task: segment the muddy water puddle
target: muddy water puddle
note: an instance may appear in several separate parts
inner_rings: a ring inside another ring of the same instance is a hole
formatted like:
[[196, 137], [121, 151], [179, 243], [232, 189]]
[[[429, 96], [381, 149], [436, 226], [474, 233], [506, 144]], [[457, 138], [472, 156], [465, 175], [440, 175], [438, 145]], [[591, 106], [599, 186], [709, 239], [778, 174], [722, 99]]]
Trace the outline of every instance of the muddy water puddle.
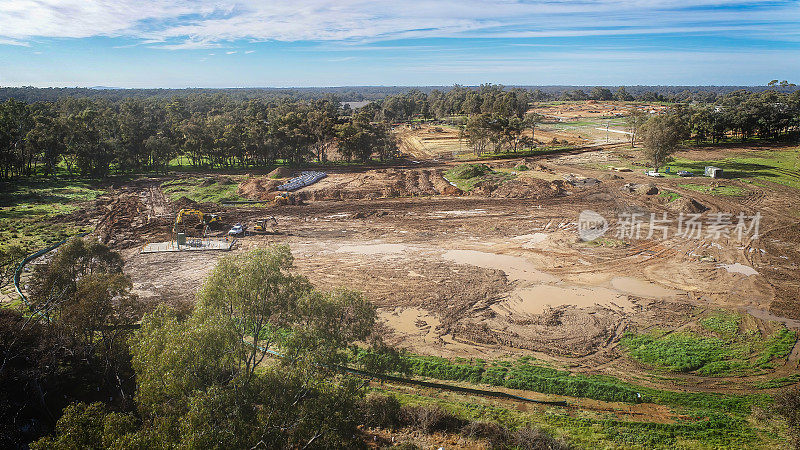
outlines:
[[717, 267], [723, 268], [730, 273], [736, 273], [748, 276], [754, 275], [758, 275], [758, 272], [754, 268], [738, 263], [732, 264], [721, 264]]
[[535, 315], [543, 313], [548, 307], [573, 306], [580, 308], [587, 308], [599, 305], [606, 307], [629, 309], [633, 307], [627, 295], [614, 290], [602, 287], [584, 287], [549, 285], [535, 285], [517, 289], [512, 292], [511, 297], [503, 302], [503, 307], [512, 312]]
[[501, 270], [513, 281], [533, 282], [550, 283], [560, 281], [557, 277], [541, 271], [534, 265], [522, 257], [511, 256], [473, 250], [449, 250], [442, 254], [443, 259], [460, 264], [472, 265], [481, 268]]
[[[664, 298], [676, 296], [679, 292], [653, 283], [630, 277], [619, 277], [599, 276], [585, 284], [573, 284], [541, 270], [534, 264], [522, 257], [472, 250], [450, 250], [442, 253], [442, 258], [456, 263], [503, 271], [511, 281], [517, 282], [517, 286], [494, 308], [496, 312], [507, 314], [523, 314], [530, 315], [541, 314], [549, 307], [572, 306], [579, 308], [587, 308], [598, 306], [614, 309], [630, 310], [635, 306], [629, 296], [652, 298]], [[546, 239], [548, 235], [541, 233], [519, 236], [519, 240], [531, 240]]]
[[611, 280], [611, 286], [616, 290], [635, 296], [651, 298], [657, 298], [672, 297], [678, 294], [677, 291], [665, 288], [652, 283], [629, 277], [616, 277]]

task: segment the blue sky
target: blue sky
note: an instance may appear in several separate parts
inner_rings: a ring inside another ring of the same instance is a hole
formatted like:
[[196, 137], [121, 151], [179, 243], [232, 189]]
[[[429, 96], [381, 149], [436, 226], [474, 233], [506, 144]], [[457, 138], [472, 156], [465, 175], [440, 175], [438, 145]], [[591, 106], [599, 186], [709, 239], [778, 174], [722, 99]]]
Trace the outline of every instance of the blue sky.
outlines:
[[0, 86], [218, 87], [384, 85], [438, 85], [494, 83], [532, 85], [572, 84], [587, 85], [677, 84], [700, 85], [762, 85], [776, 78], [800, 83], [800, 1], [635, 0], [530, 1], [494, 0], [385, 1], [381, 0], [277, 0], [220, 2], [216, 0], [175, 1], [151, 0], [0, 0]]

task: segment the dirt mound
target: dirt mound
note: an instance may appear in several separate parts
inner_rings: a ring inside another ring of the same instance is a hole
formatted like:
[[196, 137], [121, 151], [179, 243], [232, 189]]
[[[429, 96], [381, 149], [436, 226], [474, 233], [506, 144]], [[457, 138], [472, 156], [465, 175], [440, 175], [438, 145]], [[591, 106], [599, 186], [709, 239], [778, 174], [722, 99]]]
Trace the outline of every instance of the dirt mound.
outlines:
[[267, 178], [274, 179], [279, 179], [291, 177], [293, 173], [293, 170], [283, 166], [282, 166], [275, 169], [267, 174]]
[[563, 195], [565, 193], [559, 183], [551, 182], [536, 178], [522, 180], [518, 179], [507, 181], [491, 192], [491, 197], [508, 198], [521, 198], [538, 199], [551, 198]]
[[237, 194], [242, 197], [253, 200], [270, 200], [274, 198], [277, 193], [276, 188], [283, 183], [278, 180], [265, 177], [260, 177], [258, 178], [249, 178], [238, 186]]
[[671, 202], [666, 205], [667, 208], [673, 211], [681, 213], [700, 213], [710, 209], [695, 200], [687, 197], [681, 197]]
[[423, 169], [380, 169], [355, 175], [343, 176], [330, 176], [324, 180], [298, 192], [298, 196], [305, 200], [318, 201], [323, 200], [370, 199], [415, 196], [440, 195], [462, 195], [461, 190], [453, 186], [443, 178], [441, 170]]
[[517, 318], [494, 317], [487, 322], [478, 323], [466, 320], [455, 323], [450, 329], [456, 341], [467, 343], [479, 343], [491, 345], [500, 345], [573, 357], [585, 356], [595, 352], [625, 328], [624, 316], [619, 312], [596, 306], [587, 310], [566, 306], [548, 309], [542, 314], [533, 317]]
[[177, 210], [188, 208], [196, 208], [198, 203], [192, 200], [185, 196], [183, 196], [173, 203], [173, 204]]
[[622, 189], [630, 193], [634, 193], [640, 195], [655, 195], [659, 193], [659, 189], [653, 184], [637, 184], [629, 183], [624, 185]]
[[95, 233], [103, 243], [115, 248], [128, 248], [142, 244], [154, 235], [169, 234], [170, 220], [162, 217], [152, 217], [149, 221], [146, 212], [146, 207], [141, 201], [139, 195], [125, 194], [118, 197], [106, 206], [107, 211], [96, 226]]

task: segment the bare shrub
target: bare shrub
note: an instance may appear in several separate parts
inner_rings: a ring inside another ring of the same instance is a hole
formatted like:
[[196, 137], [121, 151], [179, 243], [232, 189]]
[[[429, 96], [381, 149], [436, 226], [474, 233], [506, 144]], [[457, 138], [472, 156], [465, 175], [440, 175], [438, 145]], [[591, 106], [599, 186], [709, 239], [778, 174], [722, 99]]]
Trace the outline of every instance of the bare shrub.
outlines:
[[777, 395], [773, 406], [776, 413], [785, 419], [787, 423], [794, 448], [800, 449], [800, 388], [793, 388], [785, 391]]
[[359, 408], [363, 415], [363, 424], [369, 427], [376, 428], [394, 428], [400, 425], [401, 421], [401, 406], [399, 401], [393, 396], [387, 396], [376, 394], [371, 394], [360, 402]]
[[462, 428], [461, 434], [469, 438], [485, 439], [489, 443], [491, 448], [501, 448], [506, 446], [510, 440], [511, 435], [508, 429], [494, 422], [471, 422]]
[[421, 430], [426, 433], [432, 433], [438, 431], [446, 431], [451, 432], [459, 430], [464, 426], [466, 422], [438, 406], [421, 406], [417, 407], [406, 407], [402, 408], [403, 422]]
[[556, 439], [550, 435], [539, 429], [527, 428], [519, 428], [514, 434], [512, 442], [514, 447], [527, 450], [565, 450], [571, 448], [568, 444], [560, 439]]

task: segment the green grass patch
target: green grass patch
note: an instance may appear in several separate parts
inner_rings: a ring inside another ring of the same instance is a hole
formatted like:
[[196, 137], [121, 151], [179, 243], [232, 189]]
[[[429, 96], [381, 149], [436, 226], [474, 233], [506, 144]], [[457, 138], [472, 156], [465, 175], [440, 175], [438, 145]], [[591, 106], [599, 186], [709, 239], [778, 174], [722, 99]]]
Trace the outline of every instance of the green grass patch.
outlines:
[[662, 190], [658, 195], [660, 197], [667, 198], [669, 202], [671, 202], [678, 199], [682, 197], [680, 194], [675, 192], [666, 190]]
[[479, 183], [484, 182], [493, 183], [498, 185], [512, 178], [516, 177], [509, 172], [504, 172], [494, 171], [484, 164], [478, 163], [467, 163], [451, 168], [444, 173], [444, 178], [453, 183], [460, 189], [464, 191], [470, 191]]
[[660, 370], [683, 373], [693, 372], [700, 375], [711, 376], [749, 375], [762, 373], [773, 368], [773, 363], [788, 356], [797, 339], [797, 332], [783, 327], [765, 339], [757, 332], [752, 330], [740, 332], [741, 317], [734, 313], [720, 312], [700, 320], [700, 325], [708, 335], [690, 331], [673, 333], [653, 332], [645, 334], [627, 333], [620, 342], [634, 360]]
[[669, 164], [671, 171], [675, 173], [681, 170], [691, 171], [698, 175], [703, 175], [705, 166], [711, 165], [722, 168], [724, 172], [724, 178], [735, 179], [741, 179], [745, 181], [764, 180], [800, 189], [800, 148], [790, 150], [753, 152], [745, 155], [719, 160], [697, 161], [681, 158], [677, 158]]
[[696, 184], [678, 184], [679, 187], [706, 194], [724, 196], [740, 196], [746, 194], [746, 190], [737, 186], [711, 186]]
[[490, 152], [477, 155], [473, 153], [467, 154], [462, 154], [457, 157], [460, 160], [486, 160], [509, 159], [540, 156], [560, 153], [563, 152], [572, 150], [576, 147], [569, 145], [548, 145], [534, 148], [524, 149], [514, 152]]
[[[559, 407], [517, 409], [505, 407], [501, 404], [490, 400], [443, 392], [434, 397], [402, 388], [398, 389], [386, 384], [373, 390], [396, 396], [404, 406], [438, 406], [465, 420], [494, 422], [513, 430], [525, 427], [539, 428], [553, 435], [563, 437], [578, 448], [670, 448], [734, 448], [748, 443], [760, 448], [771, 439], [781, 440], [781, 436], [758, 432], [753, 423], [747, 420], [752, 404], [765, 405], [768, 400], [767, 396], [746, 396], [658, 391], [644, 388], [641, 392], [658, 403], [675, 405], [681, 417], [671, 423], [657, 423], [644, 420], [619, 419], [617, 415], [593, 411], [571, 410]], [[487, 368], [487, 372], [501, 372], [505, 367], [496, 362]]]
[[739, 329], [742, 319], [741, 315], [732, 312], [720, 311], [699, 321], [702, 327], [726, 339], [732, 339], [739, 331]]
[[226, 176], [222, 177], [203, 177], [183, 178], [167, 181], [162, 184], [163, 191], [174, 201], [179, 199], [184, 196], [195, 202], [206, 203], [220, 203], [224, 201], [238, 201], [243, 199], [238, 194], [238, 181], [232, 177]]
[[33, 251], [88, 229], [77, 226], [73, 220], [63, 217], [80, 209], [84, 203], [93, 200], [104, 192], [92, 182], [84, 180], [46, 179], [32, 179], [3, 183], [0, 187], [0, 247], [16, 245], [27, 251]]
[[720, 361], [730, 357], [730, 351], [725, 340], [714, 337], [700, 337], [694, 333], [686, 332], [684, 333], [672, 333], [662, 337], [655, 334], [626, 334], [621, 341], [635, 360], [653, 366], [676, 372], [688, 372], [700, 369], [708, 364]]
[[778, 377], [770, 379], [766, 381], [754, 384], [757, 389], [768, 389], [779, 388], [794, 384], [800, 382], [800, 374], [793, 374], [788, 376], [782, 377]]

